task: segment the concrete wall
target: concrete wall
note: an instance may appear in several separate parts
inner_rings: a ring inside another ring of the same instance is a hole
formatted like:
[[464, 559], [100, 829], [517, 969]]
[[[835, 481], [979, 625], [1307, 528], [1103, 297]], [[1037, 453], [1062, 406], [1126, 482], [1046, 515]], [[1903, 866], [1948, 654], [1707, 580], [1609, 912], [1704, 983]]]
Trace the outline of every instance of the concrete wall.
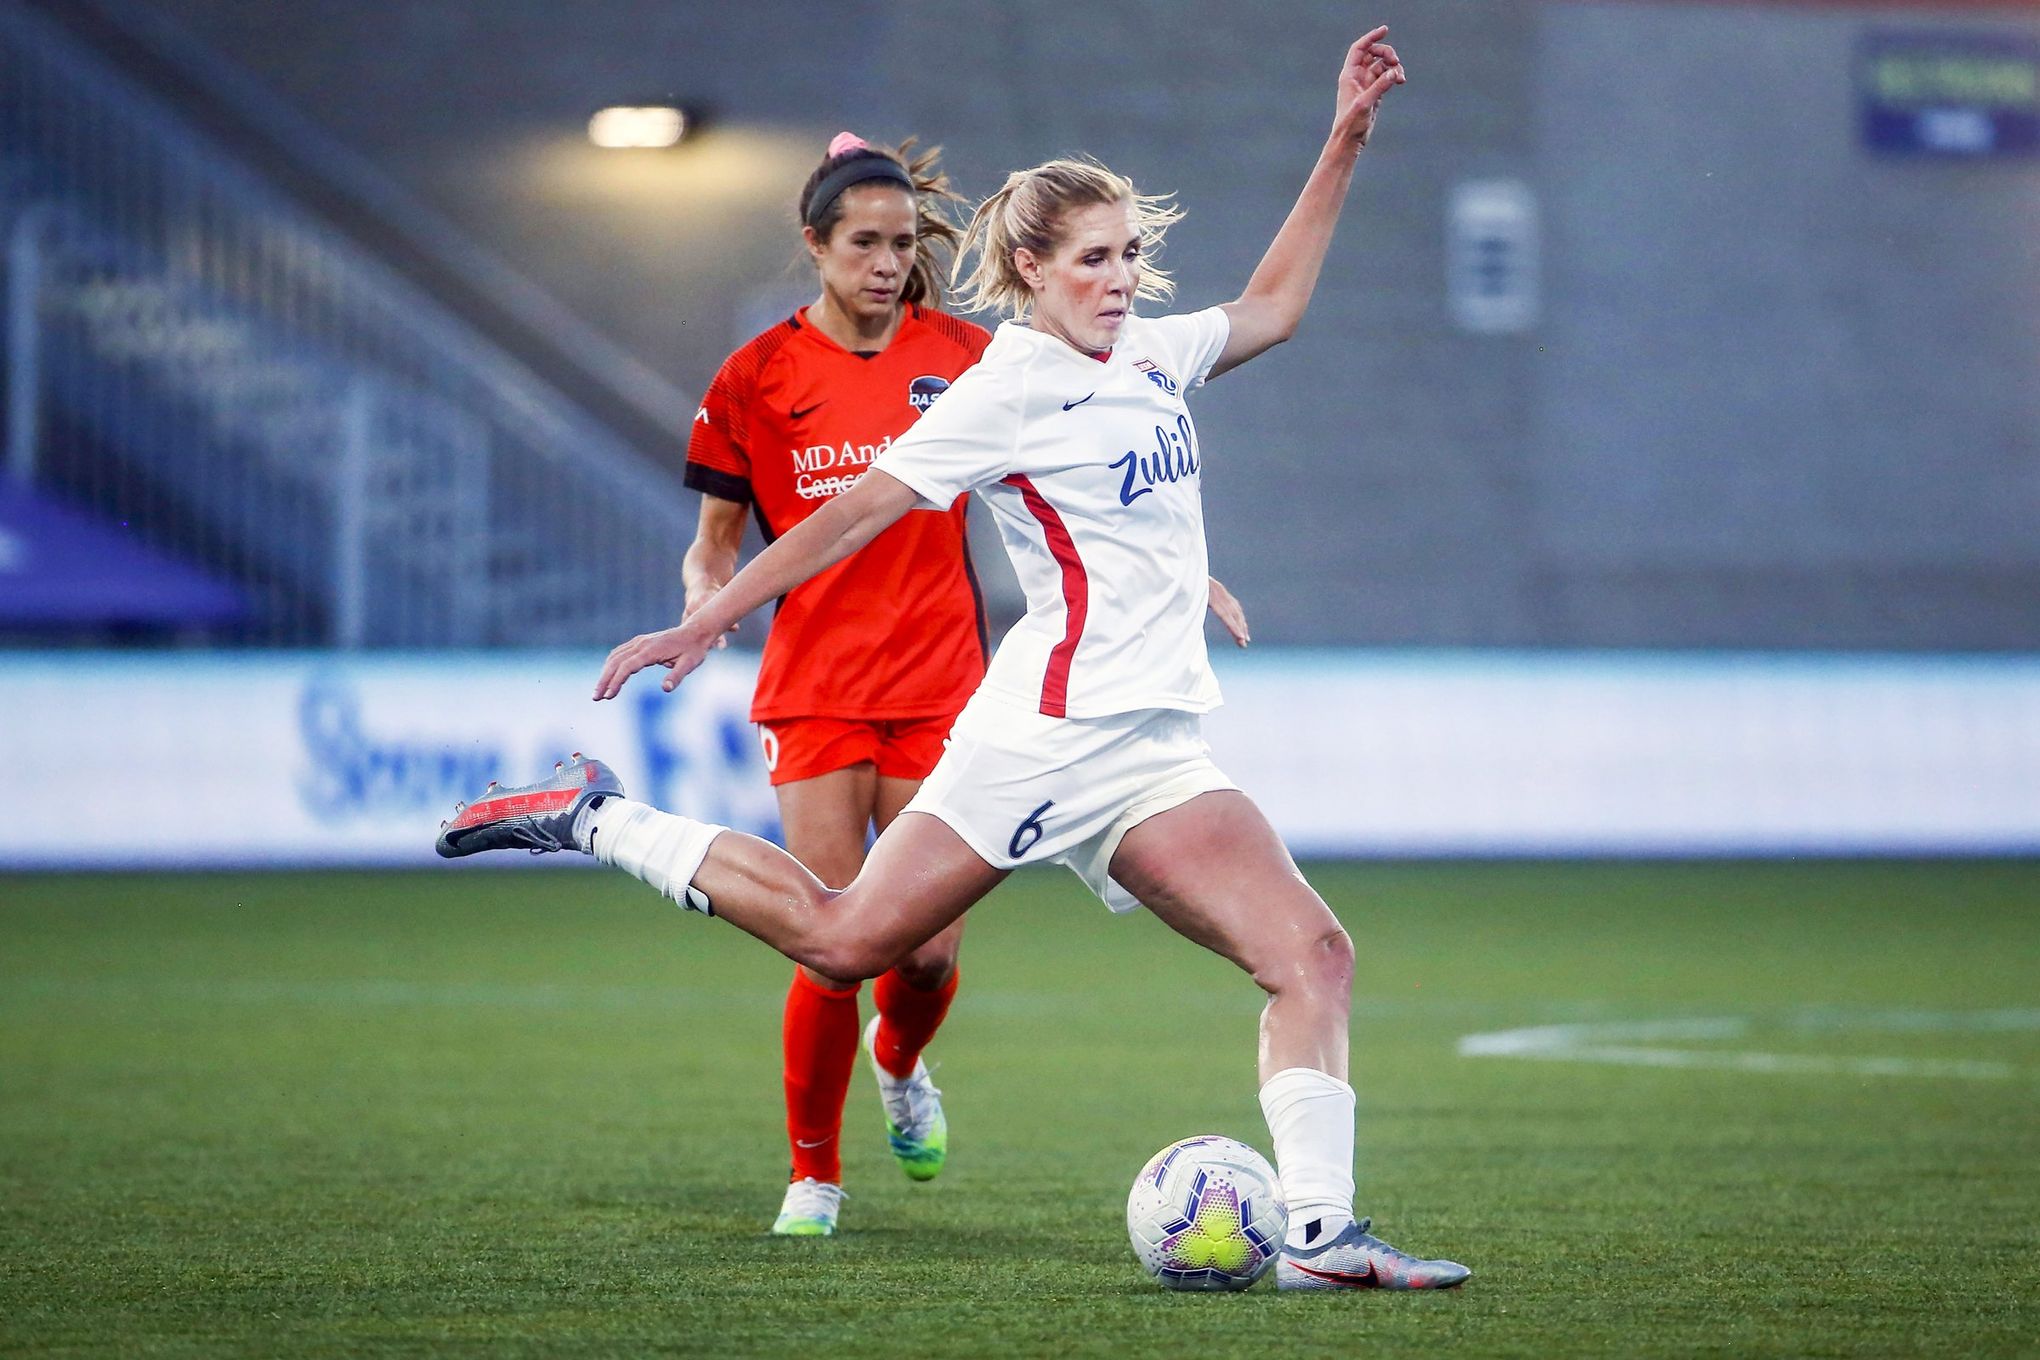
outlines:
[[1540, 625], [1553, 636], [1604, 634], [1615, 641], [1851, 645], [2037, 645], [2040, 628], [2040, 160], [1971, 163], [1872, 156], [1859, 143], [1850, 67], [1862, 32], [1949, 24], [1918, 13], [1863, 18], [1830, 8], [1761, 14], [1702, 7], [1607, 3], [1552, 6], [1541, 29], [1538, 62], [1558, 92], [1537, 107], [1539, 182], [1549, 212], [1551, 306], [1538, 363], [1530, 531], [1544, 585]]
[[[2031, 12], [1481, 0], [1376, 0], [1414, 76], [1394, 97], [1302, 336], [1208, 392], [1200, 404], [1215, 568], [1248, 602], [1258, 638], [1276, 642], [2040, 648], [2040, 322], [2040, 160], [1958, 164], [1880, 161], [1857, 143], [1849, 63], [1866, 29], [1928, 25], [2040, 34]], [[1192, 308], [1231, 297], [1248, 275], [1320, 145], [1337, 64], [1357, 18], [1347, 4], [1234, 5], [1205, 0], [1010, 5], [864, 0], [828, 4], [369, 0], [119, 0], [160, 10], [251, 72], [684, 389], [699, 389], [727, 348], [805, 292], [793, 260], [793, 195], [831, 132], [939, 139], [963, 188], [983, 194], [1011, 167], [1085, 149], [1189, 207], [1166, 252]], [[1541, 314], [1527, 331], [1480, 336], [1455, 325], [1445, 295], [1447, 205], [1457, 184], [1490, 177], [1527, 183], [1539, 207]], [[586, 145], [582, 123], [602, 103], [667, 92], [713, 104], [721, 121], [699, 144], [668, 155], [599, 153]]]

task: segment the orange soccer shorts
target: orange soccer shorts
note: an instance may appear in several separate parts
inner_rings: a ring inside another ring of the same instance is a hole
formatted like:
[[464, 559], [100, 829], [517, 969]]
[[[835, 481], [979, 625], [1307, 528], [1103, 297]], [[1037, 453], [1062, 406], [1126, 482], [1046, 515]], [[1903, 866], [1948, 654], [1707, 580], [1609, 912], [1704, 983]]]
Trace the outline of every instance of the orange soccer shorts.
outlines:
[[940, 759], [954, 715], [936, 717], [868, 720], [810, 717], [779, 719], [759, 724], [762, 749], [771, 785], [779, 786], [866, 763], [874, 764], [880, 777], [924, 780]]

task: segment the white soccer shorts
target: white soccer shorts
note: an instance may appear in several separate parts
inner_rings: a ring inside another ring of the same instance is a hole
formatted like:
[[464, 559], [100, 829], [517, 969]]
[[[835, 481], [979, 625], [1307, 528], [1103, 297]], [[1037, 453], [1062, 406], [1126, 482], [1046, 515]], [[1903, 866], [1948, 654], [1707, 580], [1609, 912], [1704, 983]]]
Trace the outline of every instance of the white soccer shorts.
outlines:
[[1213, 763], [1196, 713], [1153, 708], [1096, 719], [1051, 718], [980, 692], [958, 716], [937, 766], [905, 809], [937, 816], [992, 866], [1005, 869], [1040, 863], [1060, 863], [1070, 867], [1113, 912], [1127, 912], [1140, 903], [1109, 876], [1109, 864], [1123, 837], [1136, 825], [1205, 792], [1237, 788]]

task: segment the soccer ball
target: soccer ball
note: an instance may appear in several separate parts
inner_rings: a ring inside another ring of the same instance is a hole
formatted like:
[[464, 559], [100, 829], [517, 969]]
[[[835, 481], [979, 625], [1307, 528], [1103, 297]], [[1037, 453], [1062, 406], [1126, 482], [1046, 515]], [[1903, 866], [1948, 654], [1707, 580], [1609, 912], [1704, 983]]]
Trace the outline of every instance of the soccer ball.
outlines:
[[1273, 1167], [1253, 1148], [1224, 1136], [1204, 1135], [1181, 1140], [1157, 1153], [1137, 1176], [1128, 1199], [1127, 1224], [1132, 1246], [1144, 1270], [1165, 1288], [1190, 1291], [1243, 1290], [1255, 1283], [1275, 1262], [1287, 1227], [1287, 1211]]

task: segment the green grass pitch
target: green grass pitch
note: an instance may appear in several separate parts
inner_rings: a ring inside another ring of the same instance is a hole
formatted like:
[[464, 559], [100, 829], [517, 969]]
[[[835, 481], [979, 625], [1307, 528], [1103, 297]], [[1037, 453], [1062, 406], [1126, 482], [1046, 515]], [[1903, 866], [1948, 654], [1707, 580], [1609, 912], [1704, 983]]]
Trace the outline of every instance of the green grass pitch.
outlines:
[[[950, 1168], [932, 1185], [910, 1185], [891, 1164], [868, 1074], [851, 1090], [843, 1234], [820, 1242], [768, 1238], [784, 1171], [776, 1027], [788, 966], [727, 925], [683, 915], [620, 876], [464, 865], [442, 873], [11, 877], [0, 889], [0, 1354], [81, 1356], [724, 1355], [880, 1356], [2015, 1355], [2040, 1349], [2040, 862], [1354, 865], [1311, 870], [1359, 943], [1354, 1079], [1361, 1095], [1360, 1202], [1391, 1242], [1474, 1266], [1465, 1290], [1443, 1294], [1169, 1296], [1140, 1277], [1121, 1228], [1129, 1178], [1165, 1142], [1210, 1130], [1268, 1146], [1253, 1097], [1257, 995], [1245, 979], [1143, 916], [1112, 919], [1063, 872], [1020, 875], [973, 913], [958, 1004], [934, 1051], [953, 1130]], [[1566, 1051], [1537, 1057], [1461, 1056], [1461, 1037], [1557, 1025]], [[1701, 1018], [1719, 1027], [1632, 1029]]]

